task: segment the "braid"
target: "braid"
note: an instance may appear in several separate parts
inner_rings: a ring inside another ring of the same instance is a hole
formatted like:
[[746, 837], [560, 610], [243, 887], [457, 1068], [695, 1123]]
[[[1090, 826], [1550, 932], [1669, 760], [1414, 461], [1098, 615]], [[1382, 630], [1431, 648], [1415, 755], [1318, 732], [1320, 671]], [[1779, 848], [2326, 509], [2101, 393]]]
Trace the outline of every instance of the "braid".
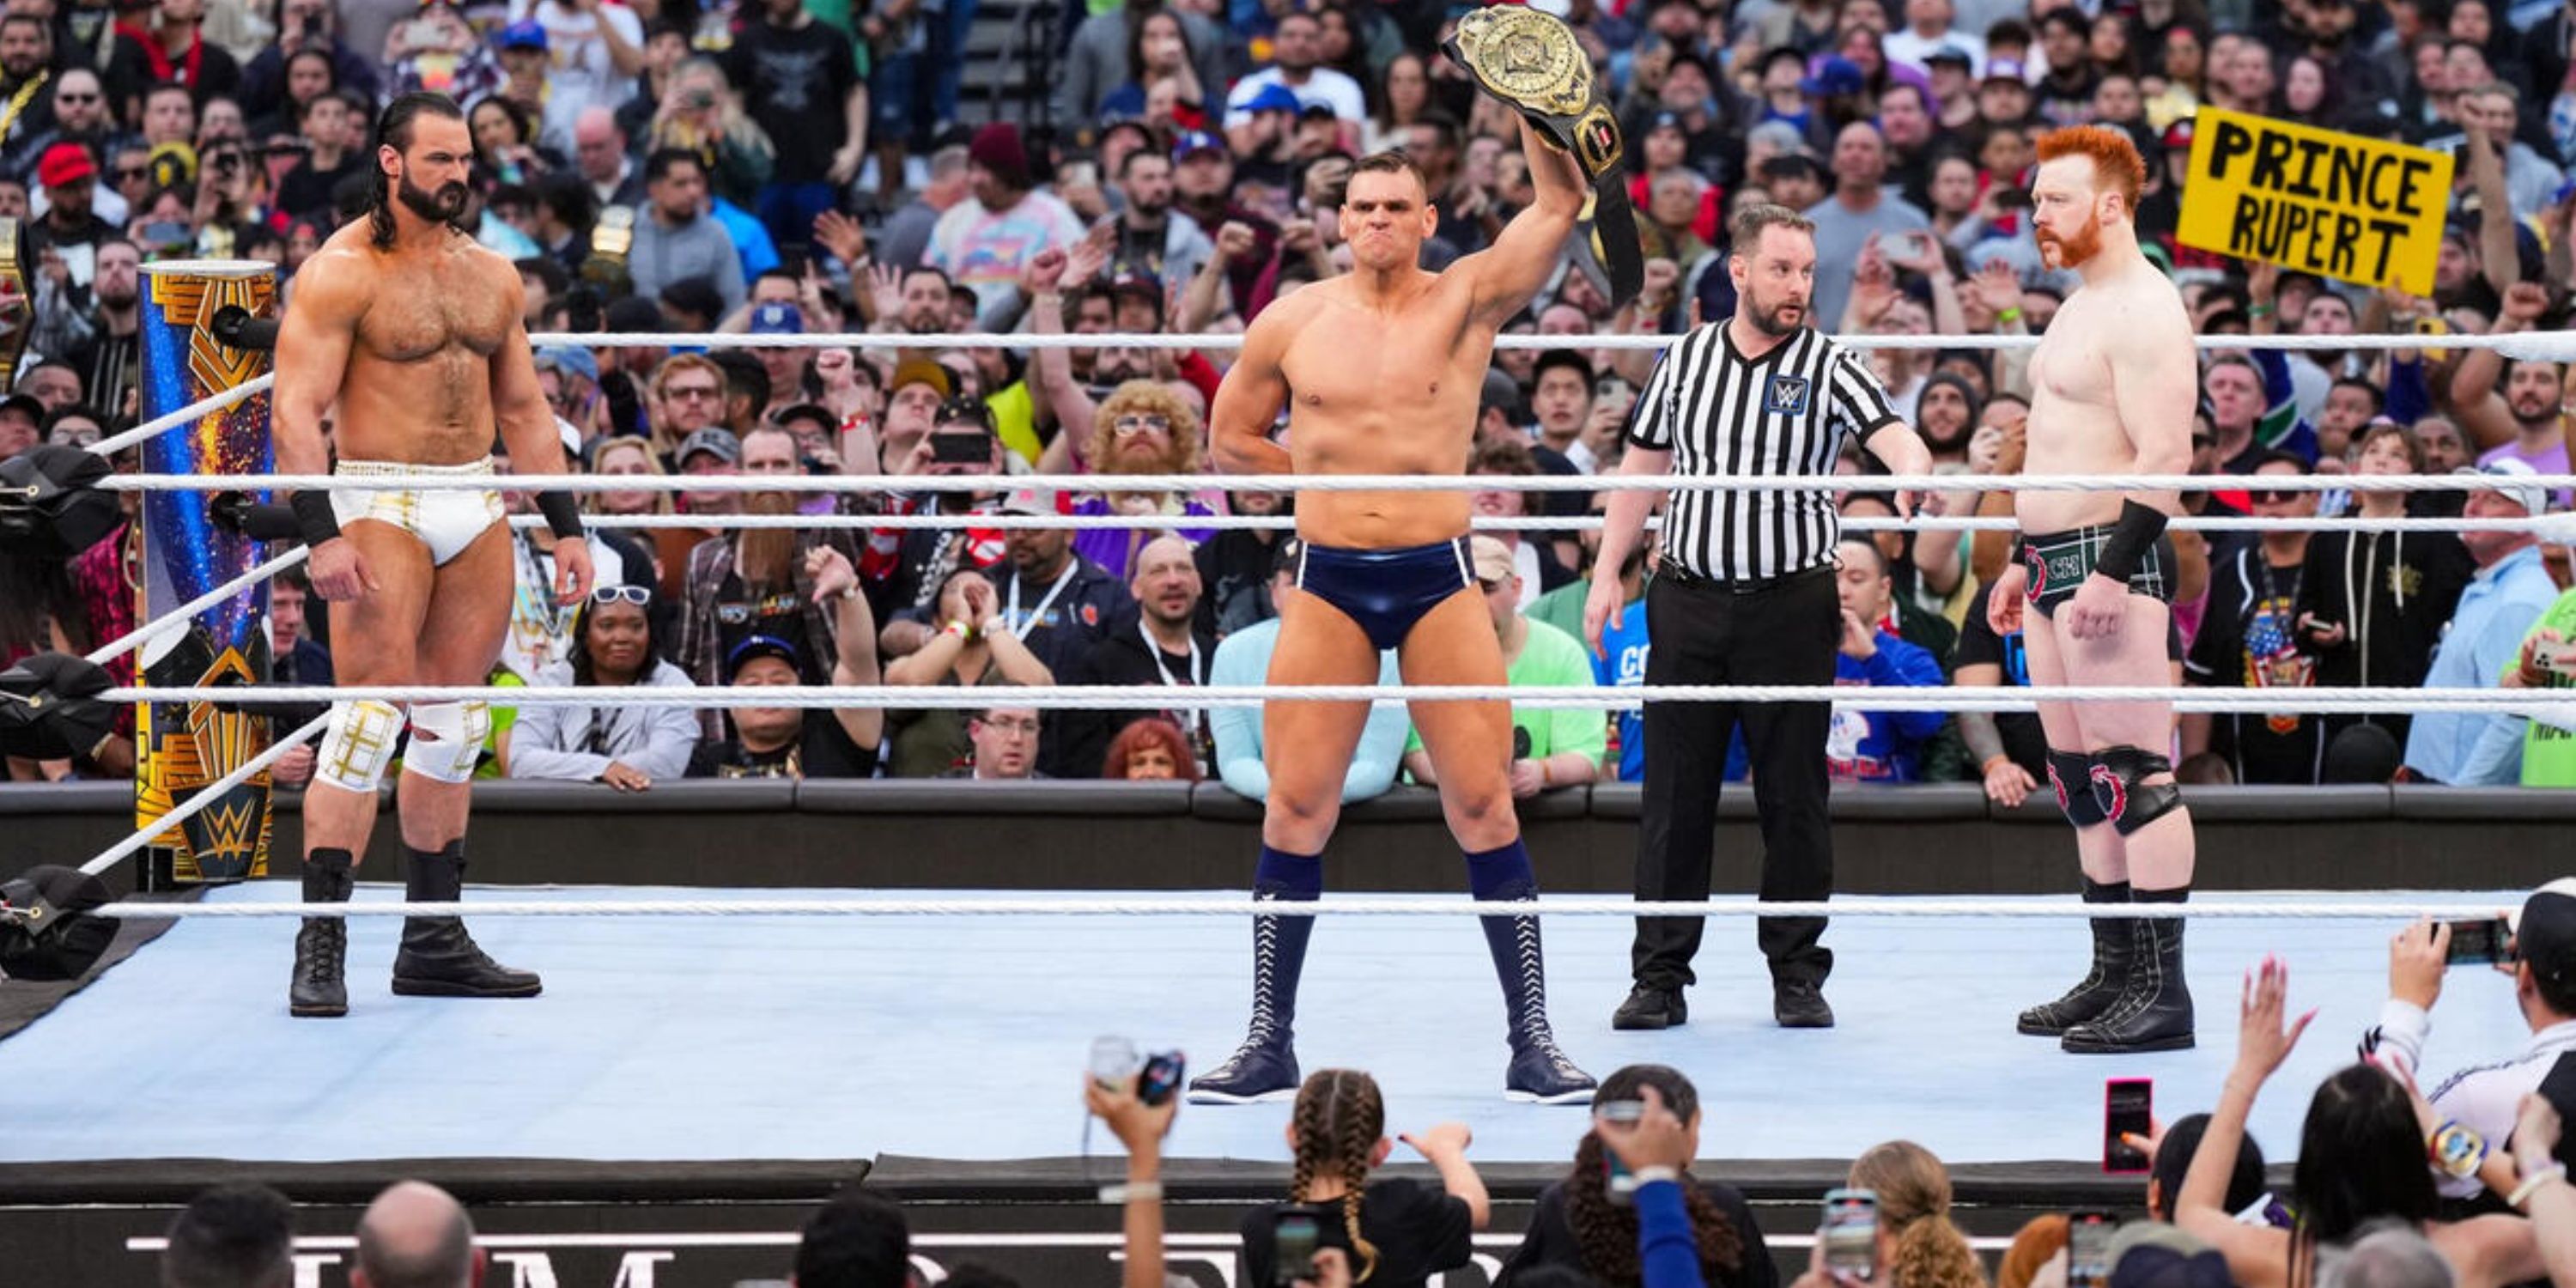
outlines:
[[1682, 1188], [1700, 1262], [1712, 1281], [1720, 1279], [1734, 1280], [1743, 1268], [1745, 1250], [1739, 1233], [1730, 1217], [1698, 1185], [1685, 1178]]
[[1362, 1235], [1361, 1204], [1370, 1165], [1370, 1154], [1383, 1132], [1383, 1107], [1374, 1082], [1356, 1074], [1348, 1084], [1341, 1075], [1336, 1075], [1334, 1099], [1338, 1107], [1346, 1085], [1353, 1103], [1347, 1112], [1333, 1115], [1340, 1129], [1336, 1143], [1344, 1190], [1342, 1201], [1345, 1230], [1361, 1263], [1354, 1269], [1353, 1283], [1367, 1282], [1377, 1267], [1377, 1248]]
[[1326, 1148], [1322, 1127], [1323, 1097], [1300, 1093], [1292, 1110], [1292, 1124], [1295, 1143], [1290, 1194], [1291, 1203], [1304, 1203], [1314, 1180], [1317, 1160]]

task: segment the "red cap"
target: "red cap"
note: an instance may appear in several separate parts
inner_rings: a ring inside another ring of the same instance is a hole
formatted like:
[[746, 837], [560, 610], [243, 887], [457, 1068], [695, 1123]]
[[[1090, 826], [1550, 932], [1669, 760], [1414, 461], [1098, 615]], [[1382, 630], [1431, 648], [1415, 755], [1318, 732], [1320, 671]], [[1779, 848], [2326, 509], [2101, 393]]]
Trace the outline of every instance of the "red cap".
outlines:
[[97, 175], [97, 167], [85, 148], [76, 143], [59, 142], [49, 147], [42, 155], [38, 167], [40, 182], [45, 187], [60, 187]]

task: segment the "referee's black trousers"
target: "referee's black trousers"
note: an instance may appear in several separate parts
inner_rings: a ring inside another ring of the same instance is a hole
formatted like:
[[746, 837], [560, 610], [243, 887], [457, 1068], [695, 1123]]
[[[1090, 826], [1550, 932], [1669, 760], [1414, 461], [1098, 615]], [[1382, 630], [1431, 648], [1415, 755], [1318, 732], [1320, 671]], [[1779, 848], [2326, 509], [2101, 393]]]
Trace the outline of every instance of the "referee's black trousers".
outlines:
[[[1710, 893], [1716, 810], [1733, 732], [1743, 729], [1764, 847], [1760, 900], [1824, 900], [1833, 886], [1825, 749], [1832, 713], [1828, 703], [1650, 702], [1643, 704], [1644, 779], [1635, 893], [1640, 900], [1704, 900]], [[1835, 677], [1841, 614], [1833, 568], [1829, 565], [1749, 587], [1658, 574], [1645, 599], [1651, 645], [1645, 679], [1648, 685], [1830, 685]], [[1675, 990], [1696, 981], [1690, 966], [1707, 923], [1701, 918], [1638, 918], [1631, 972], [1639, 985]], [[1759, 918], [1758, 939], [1776, 982], [1824, 982], [1833, 956], [1821, 943], [1825, 918]]]

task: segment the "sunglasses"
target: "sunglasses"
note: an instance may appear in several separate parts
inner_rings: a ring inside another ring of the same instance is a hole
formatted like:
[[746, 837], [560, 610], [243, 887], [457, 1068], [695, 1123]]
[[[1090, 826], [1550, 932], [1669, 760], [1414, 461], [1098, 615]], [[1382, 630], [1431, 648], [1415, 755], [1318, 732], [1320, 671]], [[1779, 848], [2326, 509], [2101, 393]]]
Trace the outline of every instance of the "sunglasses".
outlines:
[[1120, 435], [1130, 435], [1145, 432], [1168, 434], [1171, 428], [1169, 417], [1159, 414], [1132, 414], [1117, 417], [1113, 422], [1113, 430]]
[[56, 102], [79, 104], [92, 103], [100, 101], [101, 96], [94, 93], [61, 93], [56, 96]]
[[2249, 491], [2250, 499], [2257, 503], [2285, 503], [2297, 499], [2302, 493], [2295, 491], [2285, 490], [2264, 489]]
[[716, 399], [721, 395], [717, 387], [705, 386], [675, 387], [666, 388], [663, 395], [667, 399], [675, 400], [698, 399]]
[[649, 606], [653, 594], [648, 587], [637, 585], [625, 585], [607, 586], [596, 586], [591, 593], [591, 603], [602, 605], [624, 603], [640, 607]]
[[148, 167], [117, 167], [113, 173], [119, 183], [133, 182], [150, 178], [150, 171]]

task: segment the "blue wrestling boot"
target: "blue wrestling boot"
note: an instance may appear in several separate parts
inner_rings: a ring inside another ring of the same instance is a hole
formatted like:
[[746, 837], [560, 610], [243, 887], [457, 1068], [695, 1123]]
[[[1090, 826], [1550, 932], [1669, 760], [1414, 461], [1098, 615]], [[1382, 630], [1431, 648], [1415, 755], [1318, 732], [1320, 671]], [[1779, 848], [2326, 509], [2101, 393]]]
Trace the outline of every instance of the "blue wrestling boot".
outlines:
[[[1254, 915], [1252, 1014], [1244, 1041], [1228, 1059], [1189, 1083], [1188, 1100], [1205, 1104], [1242, 1104], [1289, 1098], [1299, 1089], [1300, 1072], [1293, 1048], [1293, 1020], [1302, 967], [1316, 919], [1310, 915]], [[1252, 892], [1257, 902], [1312, 902], [1320, 896], [1322, 881], [1318, 857], [1293, 854], [1264, 845]]]

